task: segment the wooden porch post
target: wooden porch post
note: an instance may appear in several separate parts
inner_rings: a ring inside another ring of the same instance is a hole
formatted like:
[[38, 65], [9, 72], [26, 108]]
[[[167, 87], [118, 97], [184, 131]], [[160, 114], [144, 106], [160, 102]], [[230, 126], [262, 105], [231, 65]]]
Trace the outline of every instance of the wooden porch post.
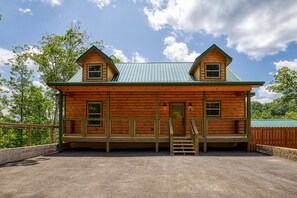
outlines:
[[59, 90], [59, 150], [60, 152], [63, 151], [62, 145], [63, 141], [62, 139], [63, 133], [63, 92]]
[[203, 128], [202, 129], [204, 141], [203, 146], [203, 151], [206, 152], [207, 150], [207, 127], [206, 112], [206, 91], [203, 91], [203, 121], [202, 119], [203, 126], [202, 126]]
[[155, 110], [156, 108], [155, 121], [155, 137], [156, 135], [155, 150], [157, 152], [159, 152], [159, 136], [160, 132], [159, 121], [159, 92], [156, 92], [156, 106]]
[[105, 127], [106, 133], [106, 139], [107, 137], [106, 146], [106, 152], [110, 152], [109, 138], [110, 136], [110, 92], [107, 92], [106, 99], [107, 106], [106, 109], [106, 129]]
[[248, 140], [247, 149], [248, 153], [250, 150], [250, 135], [251, 119], [251, 94], [249, 90], [247, 93], [247, 105], [246, 103], [247, 109], [247, 115], [246, 128], [246, 132]]

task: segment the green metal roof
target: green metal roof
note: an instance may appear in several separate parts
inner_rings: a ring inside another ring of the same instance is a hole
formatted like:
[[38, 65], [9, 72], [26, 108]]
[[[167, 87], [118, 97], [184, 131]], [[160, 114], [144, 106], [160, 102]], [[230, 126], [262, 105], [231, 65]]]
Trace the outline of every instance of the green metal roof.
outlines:
[[251, 123], [251, 127], [297, 127], [297, 120], [283, 120], [267, 119], [262, 119], [258, 120], [252, 120]]
[[[191, 62], [156, 62], [154, 63], [116, 63], [115, 65], [119, 71], [119, 75], [116, 75], [112, 81], [112, 82], [117, 83], [168, 83], [174, 82], [176, 83], [197, 82], [193, 77], [193, 76], [189, 74], [189, 70], [193, 63]], [[226, 74], [226, 82], [243, 82], [233, 70], [229, 67], [227, 67]], [[67, 82], [73, 83], [77, 82], [82, 82], [82, 68]], [[216, 82], [215, 80], [211, 82]]]

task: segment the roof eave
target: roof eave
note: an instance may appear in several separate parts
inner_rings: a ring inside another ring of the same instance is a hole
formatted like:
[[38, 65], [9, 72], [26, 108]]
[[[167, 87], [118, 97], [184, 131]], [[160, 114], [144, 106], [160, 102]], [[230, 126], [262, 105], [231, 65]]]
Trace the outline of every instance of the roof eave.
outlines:
[[198, 81], [194, 82], [50, 82], [46, 84], [51, 87], [62, 86], [166, 86], [195, 86], [193, 85], [202, 86], [209, 86], [211, 85], [218, 86], [231, 85], [229, 86], [236, 85], [249, 85], [255, 88], [263, 85], [266, 82], [260, 81], [255, 81], [235, 82], [227, 82], [223, 81], [217, 82], [205, 82]]

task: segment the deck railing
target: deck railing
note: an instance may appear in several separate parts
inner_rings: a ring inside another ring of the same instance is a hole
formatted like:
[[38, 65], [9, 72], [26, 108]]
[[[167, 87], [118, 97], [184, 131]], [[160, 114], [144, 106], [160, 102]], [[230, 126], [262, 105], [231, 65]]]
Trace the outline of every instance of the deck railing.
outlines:
[[[27, 142], [27, 146], [32, 146], [33, 144], [32, 137], [33, 129], [48, 129], [49, 135], [49, 142], [50, 144], [54, 143], [56, 138], [55, 135], [55, 129], [59, 128], [58, 127], [57, 125], [52, 125], [34, 124], [14, 123], [8, 123], [0, 122], [0, 127], [3, 128], [14, 128], [23, 129], [21, 130], [27, 132], [27, 136], [28, 138]], [[24, 129], [26, 130], [23, 130]]]
[[195, 155], [198, 155], [199, 153], [199, 143], [198, 132], [195, 121], [194, 119], [191, 119], [190, 124], [190, 133], [192, 140], [194, 144], [194, 147]]

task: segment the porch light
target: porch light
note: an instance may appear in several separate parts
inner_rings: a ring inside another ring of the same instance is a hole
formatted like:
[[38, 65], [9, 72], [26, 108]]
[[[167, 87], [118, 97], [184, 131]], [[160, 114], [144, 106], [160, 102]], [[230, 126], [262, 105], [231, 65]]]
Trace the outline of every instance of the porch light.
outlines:
[[164, 102], [162, 106], [162, 110], [166, 111], [167, 109], [168, 111], [168, 107], [166, 103]]
[[194, 109], [191, 102], [190, 102], [188, 107], [187, 108], [188, 112], [189, 111], [195, 110]]

